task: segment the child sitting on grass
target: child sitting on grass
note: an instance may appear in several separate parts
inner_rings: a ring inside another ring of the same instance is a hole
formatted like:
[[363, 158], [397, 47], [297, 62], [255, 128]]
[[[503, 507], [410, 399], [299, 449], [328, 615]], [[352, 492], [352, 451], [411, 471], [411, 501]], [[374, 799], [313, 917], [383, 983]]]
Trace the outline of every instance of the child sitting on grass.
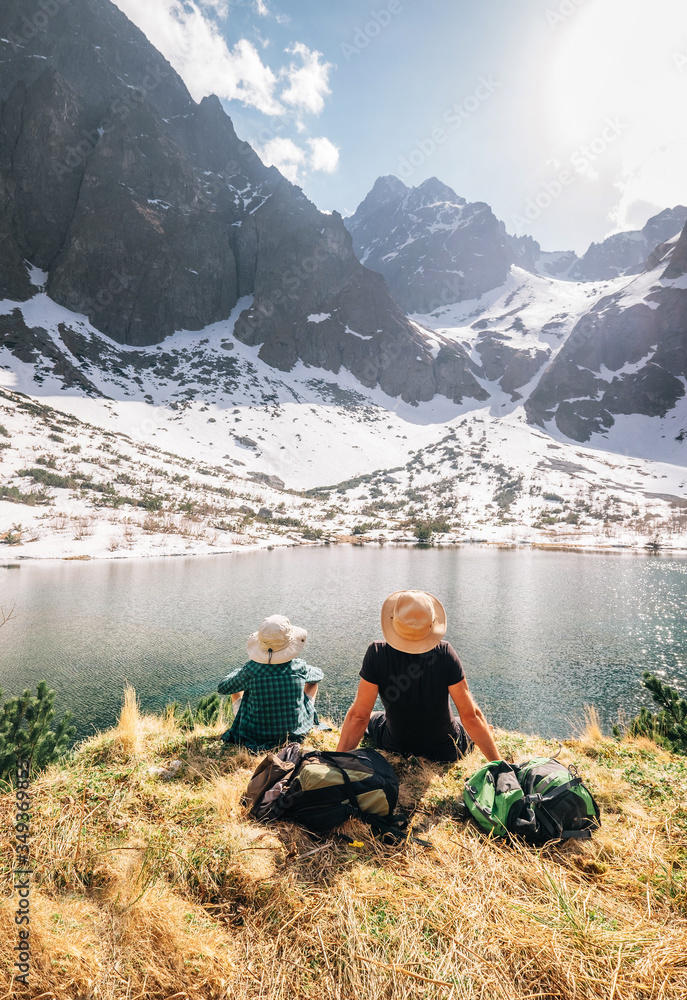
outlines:
[[308, 631], [291, 625], [289, 619], [281, 615], [272, 615], [264, 620], [259, 629], [248, 638], [247, 647], [250, 658], [244, 665], [228, 674], [218, 685], [219, 694], [231, 695], [234, 718], [231, 728], [222, 735], [225, 742], [240, 744], [256, 752], [267, 750], [292, 741], [301, 742], [319, 720], [314, 706], [319, 681], [324, 677], [323, 670], [310, 665], [298, 655], [302, 651]]

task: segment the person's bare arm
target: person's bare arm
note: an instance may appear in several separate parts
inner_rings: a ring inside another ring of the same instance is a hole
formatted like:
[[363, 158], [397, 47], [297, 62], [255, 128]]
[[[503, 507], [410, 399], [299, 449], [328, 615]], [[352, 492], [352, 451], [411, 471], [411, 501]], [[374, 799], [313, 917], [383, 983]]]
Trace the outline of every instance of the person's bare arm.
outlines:
[[468, 687], [467, 680], [463, 680], [449, 687], [449, 693], [459, 713], [462, 724], [468, 734], [483, 753], [488, 761], [501, 760], [500, 755], [495, 743], [491, 729], [479, 707], [473, 699]]
[[346, 751], [355, 749], [362, 738], [378, 695], [378, 686], [361, 678], [355, 700], [345, 718], [337, 748], [338, 751]]

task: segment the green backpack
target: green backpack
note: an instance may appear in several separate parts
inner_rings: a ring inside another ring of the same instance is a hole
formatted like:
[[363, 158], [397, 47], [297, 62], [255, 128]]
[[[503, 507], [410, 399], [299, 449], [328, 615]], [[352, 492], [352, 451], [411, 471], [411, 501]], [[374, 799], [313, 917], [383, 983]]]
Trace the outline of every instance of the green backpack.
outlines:
[[463, 798], [468, 810], [482, 828], [495, 836], [519, 835], [530, 843], [540, 846], [548, 842], [569, 838], [586, 839], [591, 837], [591, 831], [600, 827], [600, 815], [598, 807], [591, 793], [582, 782], [574, 765], [565, 766], [553, 758], [534, 758], [519, 765], [498, 761], [489, 763], [466, 780]]

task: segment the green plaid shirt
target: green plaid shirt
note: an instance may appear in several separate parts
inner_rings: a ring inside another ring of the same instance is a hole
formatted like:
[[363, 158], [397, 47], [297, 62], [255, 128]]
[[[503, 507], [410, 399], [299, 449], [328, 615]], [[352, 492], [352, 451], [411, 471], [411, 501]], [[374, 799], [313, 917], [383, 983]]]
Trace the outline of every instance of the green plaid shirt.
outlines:
[[311, 666], [299, 657], [282, 664], [266, 664], [250, 660], [242, 667], [229, 673], [218, 685], [218, 690], [222, 695], [244, 692], [236, 717], [230, 731], [231, 738], [253, 750], [262, 751], [282, 744], [291, 736], [304, 737], [314, 725], [315, 714], [313, 701], [305, 695], [304, 684], [320, 682], [324, 676], [322, 669]]

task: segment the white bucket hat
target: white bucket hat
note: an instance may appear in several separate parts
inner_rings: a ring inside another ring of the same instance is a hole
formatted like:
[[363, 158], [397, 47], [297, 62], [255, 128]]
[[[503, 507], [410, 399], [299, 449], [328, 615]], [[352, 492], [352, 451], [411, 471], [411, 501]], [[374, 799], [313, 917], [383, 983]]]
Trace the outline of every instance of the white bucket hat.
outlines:
[[272, 615], [264, 620], [261, 626], [256, 632], [250, 635], [247, 641], [247, 649], [251, 659], [259, 663], [269, 663], [280, 664], [288, 662], [300, 654], [307, 638], [307, 630], [291, 625], [289, 619], [281, 615]]
[[421, 653], [430, 651], [443, 639], [447, 626], [446, 614], [442, 605], [436, 597], [424, 591], [399, 591], [389, 596], [383, 604], [381, 616], [382, 630], [387, 643], [395, 649], [409, 653]]

